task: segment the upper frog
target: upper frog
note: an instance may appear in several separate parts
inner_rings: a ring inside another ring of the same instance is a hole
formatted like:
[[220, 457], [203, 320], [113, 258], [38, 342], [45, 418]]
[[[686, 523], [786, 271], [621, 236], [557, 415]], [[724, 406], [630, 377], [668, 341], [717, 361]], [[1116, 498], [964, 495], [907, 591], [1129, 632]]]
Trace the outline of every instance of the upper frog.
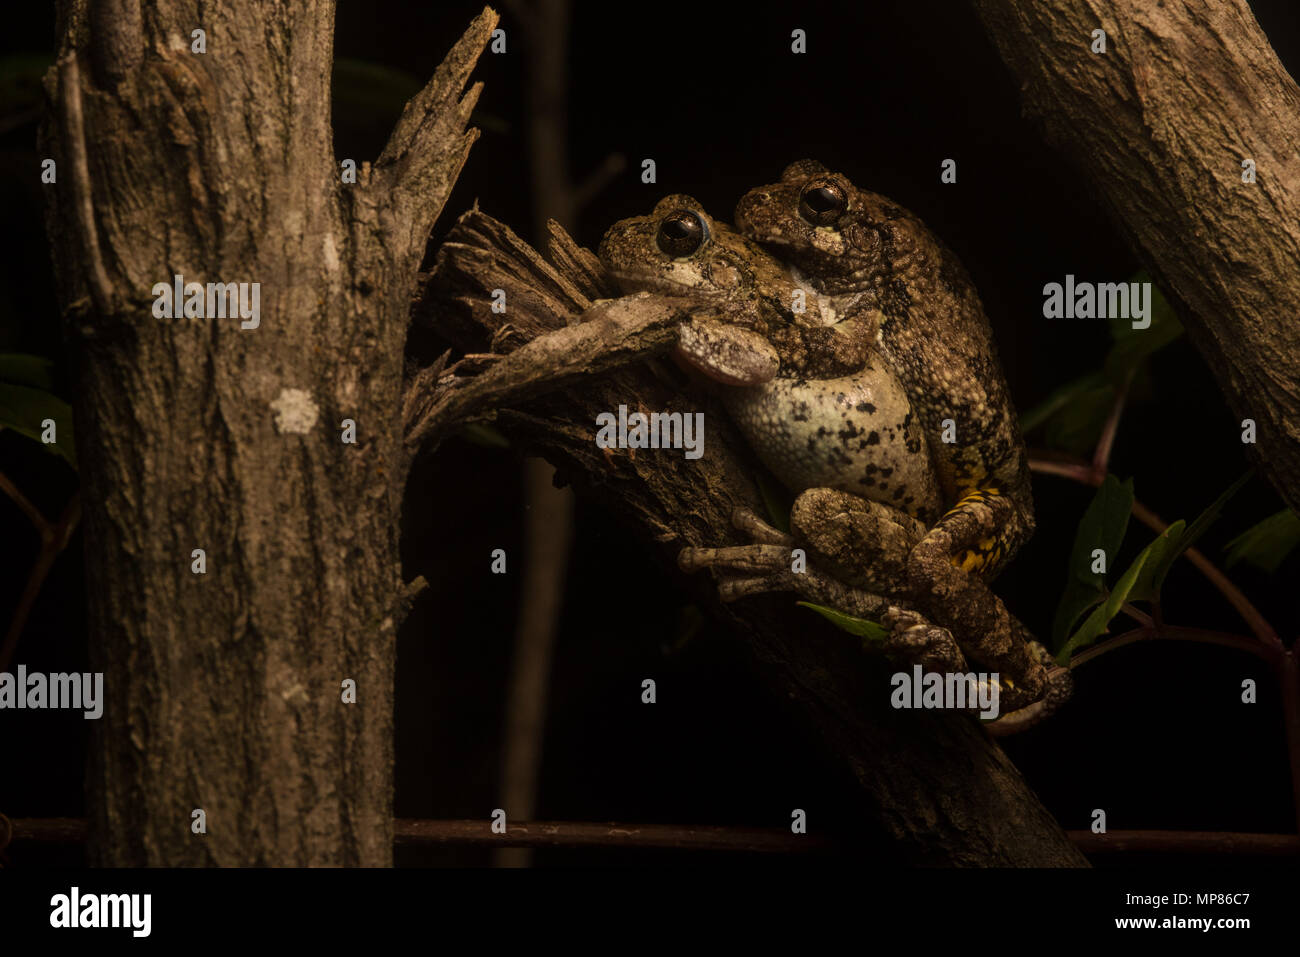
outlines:
[[762, 461], [795, 492], [818, 487], [838, 489], [894, 506], [928, 521], [937, 517], [941, 501], [928, 447], [902, 384], [882, 360], [875, 343], [879, 314], [857, 308], [850, 317], [756, 244], [708, 216], [690, 196], [674, 195], [661, 200], [649, 216], [628, 218], [608, 229], [598, 253], [624, 292], [652, 291], [699, 298], [702, 310], [683, 329], [677, 355], [685, 364], [730, 387], [723, 391], [723, 401]]
[[985, 576], [995, 573], [1033, 530], [1032, 499], [1024, 444], [985, 313], [969, 277], [956, 257], [917, 217], [883, 196], [858, 188], [842, 174], [831, 172], [819, 163], [805, 159], [786, 168], [780, 182], [751, 190], [740, 200], [736, 212], [737, 229], [792, 264], [839, 312], [851, 314], [860, 309], [881, 316], [878, 344], [906, 391], [928, 438], [946, 505], [954, 507], [967, 500], [1000, 501], [1010, 507], [995, 538], [982, 543], [963, 543], [972, 549], [960, 559]]

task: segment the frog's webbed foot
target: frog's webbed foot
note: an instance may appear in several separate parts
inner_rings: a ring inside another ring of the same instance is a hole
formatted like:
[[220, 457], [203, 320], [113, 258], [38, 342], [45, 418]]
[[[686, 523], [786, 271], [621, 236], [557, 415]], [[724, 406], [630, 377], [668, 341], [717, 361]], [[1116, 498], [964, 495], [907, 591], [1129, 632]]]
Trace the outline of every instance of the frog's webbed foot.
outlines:
[[765, 522], [749, 509], [737, 508], [732, 517], [733, 525], [754, 540], [754, 544], [716, 548], [687, 547], [678, 554], [678, 566], [689, 573], [709, 568], [718, 581], [719, 594], [723, 601], [732, 602], [748, 596], [772, 592], [794, 592], [809, 601], [838, 609], [848, 614], [874, 619], [887, 607], [887, 600], [871, 592], [851, 586], [807, 564], [806, 559], [800, 563], [801, 571], [795, 571], [794, 550], [797, 546], [795, 539]]
[[1069, 670], [1058, 665], [1041, 643], [1032, 640], [1030, 650], [1046, 670], [1046, 689], [1038, 699], [1005, 713], [995, 720], [985, 723], [986, 730], [993, 736], [1006, 736], [1024, 731], [1036, 725], [1057, 711], [1068, 699], [1072, 691], [1072, 680]]

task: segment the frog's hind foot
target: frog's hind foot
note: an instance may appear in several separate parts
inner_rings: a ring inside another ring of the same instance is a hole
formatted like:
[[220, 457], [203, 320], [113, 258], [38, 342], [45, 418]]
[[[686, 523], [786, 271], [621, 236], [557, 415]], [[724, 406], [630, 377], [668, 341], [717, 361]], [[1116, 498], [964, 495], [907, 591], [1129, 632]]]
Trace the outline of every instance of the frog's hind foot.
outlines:
[[1027, 643], [1030, 651], [1043, 666], [1046, 673], [1044, 690], [1038, 699], [1005, 714], [993, 721], [985, 722], [985, 727], [989, 734], [998, 737], [1019, 733], [1037, 725], [1060, 709], [1072, 694], [1073, 682], [1069, 669], [1058, 665], [1044, 646], [1039, 641], [1031, 641]]

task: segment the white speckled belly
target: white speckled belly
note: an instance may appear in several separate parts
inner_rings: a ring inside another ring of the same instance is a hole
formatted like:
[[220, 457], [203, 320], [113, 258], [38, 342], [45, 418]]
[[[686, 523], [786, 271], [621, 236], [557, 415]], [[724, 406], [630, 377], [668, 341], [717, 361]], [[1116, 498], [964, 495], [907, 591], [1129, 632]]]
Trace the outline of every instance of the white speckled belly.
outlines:
[[794, 492], [820, 487], [837, 489], [894, 506], [925, 520], [937, 518], [942, 503], [928, 447], [900, 383], [889, 371], [875, 365], [845, 378], [818, 380], [778, 378], [761, 386], [728, 388], [724, 397], [729, 411], [765, 465]]

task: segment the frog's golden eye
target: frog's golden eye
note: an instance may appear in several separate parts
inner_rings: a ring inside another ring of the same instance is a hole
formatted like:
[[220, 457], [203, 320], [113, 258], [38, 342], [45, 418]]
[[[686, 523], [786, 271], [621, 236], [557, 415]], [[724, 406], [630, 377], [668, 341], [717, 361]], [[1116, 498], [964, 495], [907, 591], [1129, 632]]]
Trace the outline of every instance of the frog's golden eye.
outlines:
[[690, 255], [700, 248], [707, 235], [705, 226], [700, 216], [690, 209], [679, 209], [670, 213], [661, 221], [656, 238], [657, 245], [662, 252], [675, 258]]
[[829, 180], [813, 182], [804, 188], [800, 194], [799, 211], [801, 216], [812, 225], [821, 226], [831, 226], [844, 212], [847, 207], [847, 197], [844, 191], [836, 182]]

